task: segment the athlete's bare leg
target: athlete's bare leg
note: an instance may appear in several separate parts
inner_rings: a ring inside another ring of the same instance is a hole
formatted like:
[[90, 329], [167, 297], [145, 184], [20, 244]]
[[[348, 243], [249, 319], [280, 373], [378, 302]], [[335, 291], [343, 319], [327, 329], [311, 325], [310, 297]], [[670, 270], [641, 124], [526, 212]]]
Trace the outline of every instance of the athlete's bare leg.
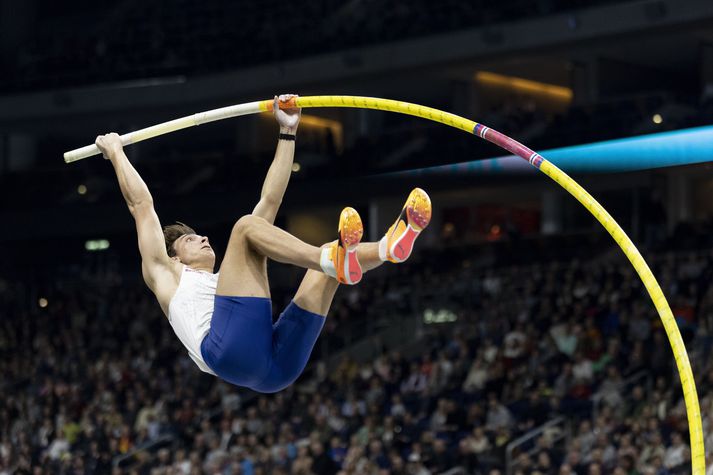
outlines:
[[283, 230], [270, 224], [263, 218], [251, 214], [241, 218], [233, 228], [224, 259], [221, 265], [216, 294], [226, 296], [270, 297], [266, 266], [266, 257], [279, 262], [320, 271], [320, 248], [307, 244]]
[[[321, 272], [312, 270], [308, 270], [299, 287], [295, 295], [293, 300], [300, 308], [319, 315], [326, 316], [328, 312], [339, 284], [335, 279]], [[379, 266], [384, 262], [379, 258], [378, 243], [361, 243], [357, 249], [357, 255], [364, 272], [371, 270]]]
[[[266, 258], [318, 271], [322, 270], [321, 249], [307, 244], [286, 232], [270, 224], [262, 218], [250, 215], [240, 219], [233, 230], [218, 283], [217, 295], [270, 297], [266, 268]], [[400, 215], [380, 243], [369, 243], [356, 247], [357, 262], [353, 265], [360, 267], [356, 280], [344, 280], [344, 275], [352, 275], [341, 267], [337, 273], [340, 281], [357, 283], [362, 272], [374, 268], [387, 259], [393, 262], [404, 262], [410, 255], [415, 239], [428, 224], [431, 216], [431, 205], [427, 193], [417, 188], [412, 191]], [[358, 237], [353, 241], [355, 246], [362, 232], [360, 219], [356, 211], [345, 207], [340, 217], [340, 240], [332, 244], [332, 249], [344, 239], [348, 242], [357, 233]], [[297, 292], [300, 300], [306, 299], [304, 303], [317, 310], [313, 313], [325, 314], [336, 290], [336, 283], [327, 286], [313, 298], [303, 296], [306, 292]], [[312, 276], [306, 276], [305, 288], [312, 288], [314, 282], [327, 282]], [[340, 262], [351, 262], [352, 258], [346, 258], [342, 254]], [[333, 268], [330, 274], [335, 277]]]
[[[306, 243], [283, 230], [272, 225], [262, 218], [250, 215], [241, 218], [234, 227], [220, 271], [216, 295], [266, 297], [270, 296], [266, 267], [267, 258], [283, 263], [290, 264], [313, 270], [317, 273], [322, 274], [320, 263], [321, 249]], [[372, 269], [381, 264], [378, 253], [378, 243], [363, 243], [358, 246], [357, 255], [364, 271]], [[325, 275], [325, 279], [335, 279]]]

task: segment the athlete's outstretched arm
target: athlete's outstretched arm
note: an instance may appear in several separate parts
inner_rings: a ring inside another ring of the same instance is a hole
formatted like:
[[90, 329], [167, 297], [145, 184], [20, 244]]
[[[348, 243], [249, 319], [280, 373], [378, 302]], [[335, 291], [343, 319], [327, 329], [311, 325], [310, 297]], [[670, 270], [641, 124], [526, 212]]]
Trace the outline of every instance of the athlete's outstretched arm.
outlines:
[[123, 150], [119, 135], [112, 133], [97, 137], [95, 143], [106, 158], [111, 161], [116, 173], [120, 188], [130, 211], [136, 222], [139, 248], [142, 259], [142, 272], [147, 285], [156, 293], [161, 282], [172, 262], [167, 253], [162, 229], [153, 205], [153, 199], [147, 186], [129, 160]]
[[[270, 223], [274, 223], [275, 218], [287, 187], [292, 170], [295, 148], [295, 141], [279, 139], [275, 155], [264, 182], [259, 203], [255, 207], [252, 214], [262, 217]], [[296, 95], [282, 95], [278, 97], [275, 96], [273, 112], [280, 126], [280, 134], [295, 135], [300, 121], [301, 108], [294, 108], [282, 110], [278, 107], [278, 101], [287, 102]]]

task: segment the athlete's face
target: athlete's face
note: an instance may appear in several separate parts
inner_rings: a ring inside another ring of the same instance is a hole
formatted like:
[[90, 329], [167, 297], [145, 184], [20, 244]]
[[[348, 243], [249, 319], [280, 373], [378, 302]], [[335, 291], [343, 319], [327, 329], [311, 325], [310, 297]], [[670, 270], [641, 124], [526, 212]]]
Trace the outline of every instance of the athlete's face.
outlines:
[[209, 243], [208, 237], [195, 234], [186, 234], [177, 239], [174, 243], [174, 248], [176, 252], [176, 258], [182, 263], [190, 267], [203, 267], [208, 266], [212, 269], [215, 263], [215, 254]]

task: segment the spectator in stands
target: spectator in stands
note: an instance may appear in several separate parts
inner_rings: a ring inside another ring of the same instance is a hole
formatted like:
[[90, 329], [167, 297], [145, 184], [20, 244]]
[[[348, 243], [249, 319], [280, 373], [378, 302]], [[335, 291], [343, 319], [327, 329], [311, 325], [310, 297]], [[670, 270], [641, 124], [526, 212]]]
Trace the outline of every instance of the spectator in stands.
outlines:
[[682, 466], [686, 462], [690, 461], [690, 448], [684, 443], [682, 435], [678, 432], [673, 432], [671, 435], [671, 443], [666, 450], [663, 460], [664, 466], [670, 470], [676, 469]]
[[[9, 312], [0, 325], [0, 368], [4, 375], [0, 405], [0, 474], [43, 465], [50, 474], [80, 468], [87, 473], [105, 473], [112, 460], [120, 465], [113, 472], [122, 475], [141, 465], [140, 471], [196, 473], [219, 466], [223, 473], [264, 473], [339, 473], [349, 474], [433, 472], [449, 464], [484, 473], [504, 466], [504, 447], [534, 424], [560, 414], [579, 428], [569, 444], [552, 435], [538, 438], [526, 462], [534, 472], [614, 473], [620, 471], [663, 474], [687, 470], [691, 452], [686, 443], [684, 407], [672, 378], [671, 366], [662, 332], [653, 326], [647, 337], [634, 331], [637, 300], [626, 298], [613, 303], [593, 294], [585, 305], [597, 317], [583, 321], [581, 335], [572, 358], [546, 343], [555, 314], [537, 293], [528, 294], [539, 323], [518, 329], [539, 349], [505, 364], [505, 336], [517, 326], [517, 314], [504, 311], [522, 289], [505, 269], [488, 271], [500, 278], [501, 300], [486, 303], [498, 306], [505, 325], [487, 325], [482, 312], [462, 313], [456, 323], [426, 327], [428, 338], [420, 342], [414, 357], [382, 351], [376, 361], [341, 361], [339, 371], [317, 373], [286, 393], [257, 399], [226, 397], [233, 392], [224, 385], [196, 376], [138, 286], [107, 276], [113, 284], [88, 274], [76, 282], [76, 287], [91, 292], [75, 293], [69, 280], [60, 282], [48, 308], [29, 308], [9, 295], [26, 295], [34, 284], [16, 282], [0, 292], [0, 305]], [[699, 394], [704, 415], [713, 403], [713, 374], [705, 339], [695, 337], [689, 349], [699, 376]], [[649, 363], [640, 368], [651, 375], [653, 385], [636, 382], [622, 387], [628, 358], [636, 353], [640, 341]], [[620, 335], [606, 338], [599, 360], [590, 353], [613, 308], [622, 316]], [[687, 279], [697, 279], [711, 271], [713, 262], [679, 272], [675, 260], [666, 262], [677, 288]], [[537, 288], [555, 276], [582, 267], [572, 262], [555, 265], [543, 264]], [[594, 282], [626, 274], [625, 263], [591, 267]], [[126, 317], [143, 312], [142, 344], [127, 339]], [[584, 379], [600, 400], [594, 412], [590, 397], [575, 398], [576, 381]], [[133, 453], [144, 439], [149, 442], [167, 438], [166, 450]], [[481, 374], [477, 390], [466, 392], [474, 365]], [[587, 359], [593, 367], [577, 379], [573, 367]], [[122, 294], [122, 304], [107, 305], [102, 293]], [[377, 298], [380, 281], [361, 289], [370, 298]], [[73, 319], [71, 308], [80, 308], [95, 318]], [[440, 272], [458, 276], [464, 270], [456, 264]], [[438, 373], [450, 375], [433, 386], [428, 383]], [[33, 330], [37, 336], [28, 346], [20, 344]], [[703, 431], [709, 440], [711, 422], [706, 417]], [[584, 281], [574, 276], [568, 285], [581, 286]], [[38, 375], [34, 380], [23, 379], [24, 374]], [[349, 314], [350, 318], [358, 318], [358, 308]]]

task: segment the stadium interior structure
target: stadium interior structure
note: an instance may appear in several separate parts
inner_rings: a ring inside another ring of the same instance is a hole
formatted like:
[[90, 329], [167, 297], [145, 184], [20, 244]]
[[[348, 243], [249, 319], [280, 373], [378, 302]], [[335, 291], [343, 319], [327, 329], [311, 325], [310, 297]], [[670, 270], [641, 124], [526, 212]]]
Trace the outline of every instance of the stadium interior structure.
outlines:
[[[652, 303], [616, 244], [576, 201], [540, 174], [483, 164], [503, 151], [459, 132], [414, 118], [368, 110], [312, 109], [303, 111], [293, 175], [276, 224], [314, 245], [334, 238], [334, 218], [345, 204], [361, 211], [369, 239], [379, 239], [413, 185], [430, 191], [435, 218], [408, 264], [375, 270], [357, 287], [340, 289], [307, 371], [292, 388], [271, 396], [232, 387], [202, 373], [191, 362], [141, 280], [134, 227], [109, 164], [97, 157], [66, 165], [61, 153], [91, 142], [100, 132], [126, 132], [195, 112], [289, 92], [384, 97], [437, 107], [494, 127], [538, 151], [632, 138], [663, 137], [670, 141], [626, 171], [603, 165], [590, 170], [572, 169], [573, 176], [615, 217], [643, 253], [672, 305], [696, 375], [707, 451], [713, 447], [713, 284], [712, 212], [713, 167], [684, 160], [695, 152], [675, 131], [708, 131], [713, 124], [713, 11], [708, 0], [437, 2], [279, 2], [118, 1], [109, 6], [83, 0], [67, 5], [47, 1], [0, 1], [0, 147], [0, 375], [0, 473], [227, 474], [673, 474], [691, 471], [688, 426], [675, 364]], [[165, 225], [178, 219], [209, 235], [217, 250], [224, 249], [233, 221], [253, 208], [274, 149], [277, 127], [271, 115], [226, 120], [131, 146], [126, 152], [148, 184]], [[271, 263], [270, 275], [276, 311], [289, 301], [303, 272]], [[697, 152], [713, 158], [713, 139], [696, 144]], [[678, 153], [680, 166], [661, 166], [661, 160]]]

